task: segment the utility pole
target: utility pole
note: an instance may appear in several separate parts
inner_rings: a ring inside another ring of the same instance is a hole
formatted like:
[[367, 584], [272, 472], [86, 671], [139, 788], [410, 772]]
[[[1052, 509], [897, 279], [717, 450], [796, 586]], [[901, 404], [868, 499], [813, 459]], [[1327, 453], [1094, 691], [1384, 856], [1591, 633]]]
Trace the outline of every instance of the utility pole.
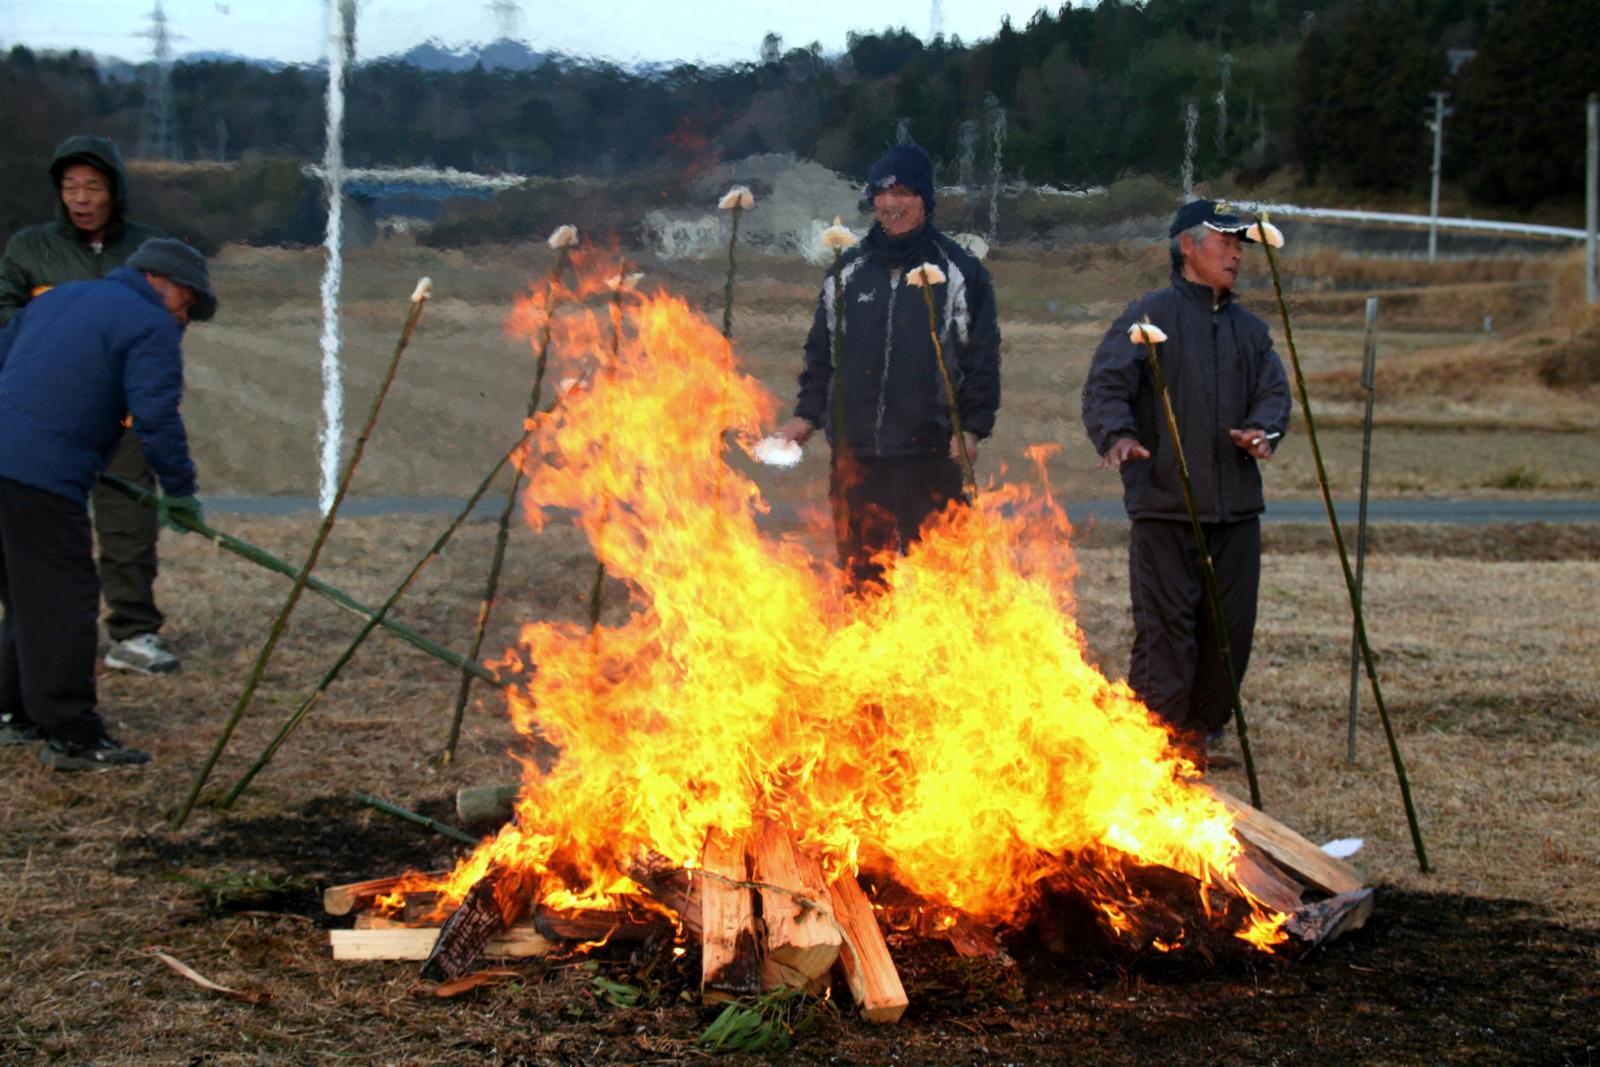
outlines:
[[1454, 110], [1446, 108], [1445, 103], [1448, 93], [1436, 91], [1431, 94], [1434, 100], [1433, 116], [1428, 124], [1434, 134], [1431, 176], [1431, 197], [1428, 260], [1432, 264], [1436, 259], [1439, 212], [1443, 131], [1444, 119]]
[[1590, 94], [1587, 104], [1586, 259], [1587, 299], [1591, 304], [1600, 298], [1600, 255], [1597, 251], [1597, 231], [1600, 227], [1600, 94]]

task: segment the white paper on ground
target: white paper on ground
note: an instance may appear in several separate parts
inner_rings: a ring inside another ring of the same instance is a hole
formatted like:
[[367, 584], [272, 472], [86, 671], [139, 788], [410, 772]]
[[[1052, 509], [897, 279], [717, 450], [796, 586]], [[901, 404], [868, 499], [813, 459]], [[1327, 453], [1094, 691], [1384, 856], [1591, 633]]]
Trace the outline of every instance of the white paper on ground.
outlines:
[[1331, 841], [1321, 846], [1322, 851], [1336, 858], [1344, 859], [1353, 855], [1364, 846], [1364, 840], [1359, 838], [1347, 838]]
[[754, 446], [753, 453], [756, 459], [767, 465], [784, 468], [791, 468], [798, 465], [803, 455], [803, 449], [799, 444], [781, 437], [773, 436], [762, 439]]

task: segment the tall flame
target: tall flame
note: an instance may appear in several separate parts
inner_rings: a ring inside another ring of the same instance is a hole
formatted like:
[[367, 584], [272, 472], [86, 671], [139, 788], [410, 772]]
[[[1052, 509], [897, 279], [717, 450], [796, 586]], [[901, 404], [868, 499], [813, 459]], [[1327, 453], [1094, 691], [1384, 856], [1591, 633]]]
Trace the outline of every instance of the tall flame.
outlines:
[[[766, 505], [754, 484], [724, 461], [726, 430], [744, 446], [774, 421], [775, 400], [739, 368], [727, 339], [679, 298], [622, 291], [609, 296], [610, 314], [571, 305], [552, 322], [556, 349], [583, 380], [537, 428], [527, 459], [526, 515], [537, 526], [555, 509], [570, 511], [608, 571], [633, 592], [626, 621], [594, 630], [569, 622], [529, 622], [501, 666], [525, 679], [509, 696], [515, 729], [558, 745], [561, 756], [547, 774], [526, 759], [516, 818], [460, 865], [445, 887], [457, 897], [494, 862], [537, 872], [540, 900], [594, 898], [628, 889], [625, 859], [650, 849], [691, 867], [710, 829], [739, 834], [763, 816], [784, 820], [832, 874], [866, 868], [885, 872], [927, 900], [999, 923], [1020, 923], [1046, 883], [1065, 878], [1089, 894], [1113, 929], [1139, 907], [1117, 865], [1159, 864], [1194, 876], [1204, 888], [1228, 881], [1240, 848], [1223, 805], [1187, 785], [1195, 769], [1169, 748], [1165, 732], [1124, 683], [1108, 681], [1087, 660], [1084, 638], [1073, 617], [1071, 529], [1047, 489], [1001, 483], [929, 520], [920, 543], [890, 564], [883, 592], [848, 596], [836, 571], [793, 538], [769, 539], [755, 524]], [[520, 300], [510, 328], [533, 337], [545, 327], [542, 291]], [[1256, 903], [1240, 936], [1266, 947], [1284, 918]], [[1086, 855], [1113, 869], [1089, 880], [1074, 876]]]

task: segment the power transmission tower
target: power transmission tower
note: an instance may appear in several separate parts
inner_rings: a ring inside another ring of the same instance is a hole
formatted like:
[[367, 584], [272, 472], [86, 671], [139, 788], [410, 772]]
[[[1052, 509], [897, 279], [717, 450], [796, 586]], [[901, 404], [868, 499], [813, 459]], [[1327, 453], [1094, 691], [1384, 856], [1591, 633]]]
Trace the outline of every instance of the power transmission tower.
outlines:
[[929, 39], [930, 44], [944, 35], [944, 20], [941, 0], [931, 0]]
[[176, 159], [181, 157], [177, 136], [171, 85], [171, 38], [161, 0], [157, 0], [150, 16], [151, 26], [142, 35], [152, 40], [152, 60], [146, 72], [144, 101], [140, 121], [139, 156], [148, 159]]
[[487, 6], [495, 21], [498, 39], [511, 40], [521, 40], [520, 30], [521, 10], [517, 0], [492, 0]]

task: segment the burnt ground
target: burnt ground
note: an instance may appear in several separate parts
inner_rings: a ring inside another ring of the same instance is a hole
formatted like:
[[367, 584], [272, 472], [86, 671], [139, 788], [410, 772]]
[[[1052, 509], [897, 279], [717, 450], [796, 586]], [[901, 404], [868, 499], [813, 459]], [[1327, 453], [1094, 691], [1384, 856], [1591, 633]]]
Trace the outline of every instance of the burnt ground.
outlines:
[[[1172, 956], [1131, 955], [1087, 928], [1074, 928], [1067, 949], [1047, 952], [1033, 929], [1008, 938], [1014, 965], [959, 959], [943, 944], [897, 940], [893, 948], [912, 1005], [899, 1025], [877, 1028], [854, 1019], [845, 990], [797, 1012], [791, 1048], [768, 1054], [792, 1063], [929, 1063], [1074, 1062], [1144, 1064], [1169, 1058], [1188, 1063], [1301, 1063], [1591, 1064], [1600, 1058], [1600, 930], [1566, 925], [1534, 903], [1377, 886], [1377, 907], [1366, 927], [1328, 945], [1265, 956], [1246, 950]], [[498, 962], [504, 980], [449, 1001], [432, 997], [410, 963], [316, 964], [323, 981], [391, 990], [408, 1052], [374, 1034], [376, 1059], [413, 1062], [557, 1063], [664, 1062], [716, 1056], [695, 1042], [716, 1013], [695, 1004], [698, 961], [693, 952], [674, 962], [665, 945], [602, 950], [597, 960]], [[443, 838], [378, 815], [345, 797], [321, 797], [295, 810], [260, 818], [223, 818], [181, 844], [160, 833], [129, 838], [116, 859], [116, 871], [140, 879], [210, 866], [206, 879], [183, 874], [185, 925], [199, 940], [232, 942], [236, 969], [259, 974], [276, 969], [288, 943], [325, 957], [323, 929], [349, 923], [321, 913], [320, 889], [408, 865], [421, 868], [447, 864], [454, 850]], [[215, 1008], [269, 1034], [288, 1020], [271, 1021], [278, 1006]], [[189, 1063], [234, 1062], [234, 1055], [199, 1052]], [[423, 812], [447, 820], [450, 804], [442, 797]], [[13, 1052], [45, 1052], [24, 1039]]]

